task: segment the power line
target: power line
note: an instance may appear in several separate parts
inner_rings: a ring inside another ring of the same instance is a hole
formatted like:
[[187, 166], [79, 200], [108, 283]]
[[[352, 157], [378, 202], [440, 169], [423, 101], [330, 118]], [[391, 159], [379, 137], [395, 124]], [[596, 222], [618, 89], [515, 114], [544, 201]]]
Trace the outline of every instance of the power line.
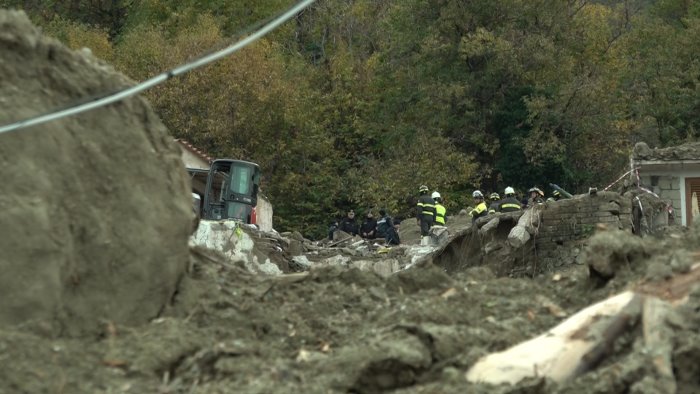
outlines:
[[26, 119], [0, 127], [0, 134], [22, 129], [84, 112], [110, 104], [134, 95], [166, 81], [171, 78], [186, 73], [227, 56], [254, 42], [267, 34], [316, 1], [314, 0], [302, 0], [294, 6], [250, 35], [228, 47], [185, 64], [146, 80], [134, 86], [120, 91], [99, 99], [62, 110], [56, 111]]

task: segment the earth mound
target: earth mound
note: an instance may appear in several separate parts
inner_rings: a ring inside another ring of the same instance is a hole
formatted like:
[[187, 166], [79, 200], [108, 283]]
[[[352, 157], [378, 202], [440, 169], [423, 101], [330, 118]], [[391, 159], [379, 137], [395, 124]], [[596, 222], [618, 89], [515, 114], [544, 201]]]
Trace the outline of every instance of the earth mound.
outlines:
[[[2, 209], [0, 247], [0, 328], [19, 325], [49, 336], [82, 334], [102, 329], [105, 321], [133, 324], [143, 323], [157, 316], [171, 298], [186, 267], [192, 215], [188, 180], [178, 150], [163, 124], [143, 98], [130, 98], [103, 108], [0, 135], [0, 165], [3, 169], [3, 190], [0, 200]], [[87, 53], [71, 51], [56, 41], [42, 36], [22, 12], [0, 10], [0, 98], [3, 110], [0, 114], [0, 125], [50, 112], [83, 99], [122, 89], [133, 83]]]

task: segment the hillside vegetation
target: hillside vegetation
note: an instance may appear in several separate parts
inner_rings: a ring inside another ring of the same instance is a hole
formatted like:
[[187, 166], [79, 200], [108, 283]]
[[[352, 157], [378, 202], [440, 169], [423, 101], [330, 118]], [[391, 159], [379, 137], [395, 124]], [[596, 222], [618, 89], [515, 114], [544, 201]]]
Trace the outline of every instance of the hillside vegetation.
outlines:
[[[659, 147], [697, 139], [700, 126], [700, 3], [690, 0], [597, 0], [321, 0], [266, 38], [228, 58], [154, 88], [145, 94], [175, 137], [186, 139], [215, 157], [231, 157], [254, 161], [264, 168], [263, 190], [274, 202], [276, 227], [281, 230], [297, 229], [309, 237], [322, 236], [331, 216], [348, 208], [385, 207], [397, 214], [407, 214], [419, 183], [441, 191], [450, 211], [467, 205], [472, 188], [501, 191], [506, 184], [521, 190], [554, 182], [573, 192], [609, 183], [626, 170], [630, 148], [640, 140]], [[85, 47], [135, 80], [146, 79], [234, 41], [292, 4], [290, 0], [243, 1], [185, 0], [180, 1], [126, 0], [99, 2], [84, 0], [0, 0], [0, 8], [23, 8], [46, 32], [74, 48]]]

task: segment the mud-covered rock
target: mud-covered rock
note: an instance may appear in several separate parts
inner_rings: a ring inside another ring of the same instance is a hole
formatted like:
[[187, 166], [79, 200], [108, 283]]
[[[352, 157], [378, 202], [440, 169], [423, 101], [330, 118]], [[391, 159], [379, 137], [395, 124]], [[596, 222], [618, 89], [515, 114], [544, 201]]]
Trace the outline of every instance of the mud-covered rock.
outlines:
[[[0, 165], [3, 169], [3, 191], [0, 199], [2, 236], [0, 240], [0, 328], [22, 324], [50, 335], [98, 332], [104, 321], [138, 325], [156, 317], [170, 300], [189, 260], [187, 242], [193, 217], [188, 179], [173, 139], [145, 100], [135, 97], [96, 110], [0, 135]], [[56, 41], [43, 37], [22, 12], [0, 10], [0, 125], [46, 113], [91, 97], [127, 87], [131, 82], [108, 66], [81, 52], [71, 51]]]
[[586, 264], [589, 268], [592, 276], [601, 278], [604, 282], [615, 276], [617, 271], [622, 269], [631, 270], [633, 266], [642, 258], [648, 256], [647, 247], [641, 238], [635, 236], [626, 231], [614, 230], [609, 230], [598, 232], [589, 239], [587, 247], [583, 253], [582, 262]]

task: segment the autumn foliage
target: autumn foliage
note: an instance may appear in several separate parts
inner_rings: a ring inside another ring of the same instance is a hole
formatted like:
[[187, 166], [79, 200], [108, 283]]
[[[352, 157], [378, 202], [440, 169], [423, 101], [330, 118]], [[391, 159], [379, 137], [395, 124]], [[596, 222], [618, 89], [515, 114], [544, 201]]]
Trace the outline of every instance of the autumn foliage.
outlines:
[[[681, 0], [643, 1], [527, 0], [321, 0], [266, 38], [228, 58], [160, 85], [145, 93], [175, 137], [184, 138], [214, 156], [253, 160], [263, 167], [263, 189], [273, 201], [278, 230], [298, 229], [310, 237], [322, 236], [331, 217], [351, 207], [361, 211], [383, 207], [399, 215], [409, 215], [417, 186], [424, 183], [441, 192], [451, 212], [467, 205], [472, 188], [499, 191], [509, 185], [521, 190], [554, 182], [573, 192], [603, 185], [623, 172], [633, 143], [642, 140], [656, 147], [697, 139], [700, 126], [700, 4]], [[0, 7], [22, 7], [46, 31], [74, 48], [87, 47], [135, 80], [143, 80], [235, 41], [265, 19], [292, 5], [292, 1], [65, 1], [0, 1]]]

